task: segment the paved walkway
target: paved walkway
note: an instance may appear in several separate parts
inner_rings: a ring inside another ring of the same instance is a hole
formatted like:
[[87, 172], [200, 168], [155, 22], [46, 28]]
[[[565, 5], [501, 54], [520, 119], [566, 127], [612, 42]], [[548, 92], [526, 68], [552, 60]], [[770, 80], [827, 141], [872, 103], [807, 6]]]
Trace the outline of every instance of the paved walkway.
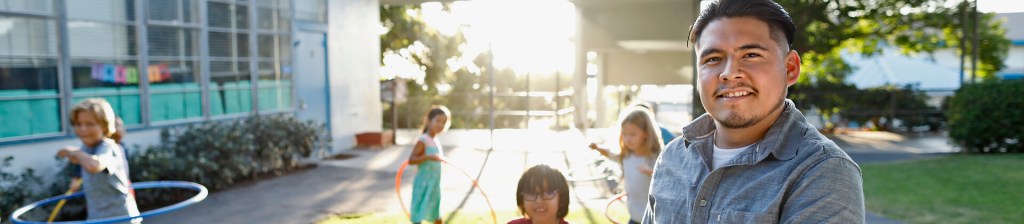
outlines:
[[[399, 201], [395, 195], [394, 182], [398, 167], [409, 155], [409, 146], [395, 146], [384, 149], [368, 150], [348, 150], [341, 153], [356, 155], [351, 159], [318, 161], [318, 167], [215, 193], [201, 203], [172, 213], [147, 219], [147, 223], [311, 223], [333, 214], [354, 214], [380, 212], [400, 212]], [[516, 210], [514, 194], [517, 177], [527, 168], [536, 164], [548, 164], [563, 171], [599, 156], [585, 148], [586, 142], [612, 142], [606, 130], [593, 130], [584, 135], [577, 131], [555, 132], [551, 131], [499, 130], [495, 132], [495, 150], [487, 151], [490, 133], [486, 131], [464, 131], [456, 130], [441, 136], [447, 158], [472, 177], [479, 178], [481, 187], [486, 190], [496, 210]], [[936, 138], [898, 138], [898, 136], [873, 133], [849, 133], [832, 137], [859, 163], [883, 162], [940, 156], [952, 147], [941, 148]], [[479, 193], [471, 189], [471, 181], [456, 169], [444, 169], [442, 217], [457, 215], [451, 211], [488, 211], [487, 203]], [[606, 184], [595, 182], [578, 182], [573, 187], [572, 206], [585, 206], [598, 211], [603, 210], [603, 204], [611, 195]], [[401, 191], [405, 198], [411, 195], [412, 168], [402, 176], [403, 183]], [[868, 223], [900, 223], [872, 214], [868, 214]], [[401, 132], [398, 142], [412, 142], [415, 132]], [[593, 220], [604, 219], [603, 214], [588, 214]], [[455, 141], [460, 145], [447, 145]]]

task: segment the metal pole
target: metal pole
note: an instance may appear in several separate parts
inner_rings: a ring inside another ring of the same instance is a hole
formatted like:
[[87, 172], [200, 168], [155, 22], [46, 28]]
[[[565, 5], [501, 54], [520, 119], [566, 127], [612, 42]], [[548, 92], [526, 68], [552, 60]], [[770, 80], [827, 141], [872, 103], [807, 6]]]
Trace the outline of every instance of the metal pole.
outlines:
[[59, 40], [58, 47], [58, 90], [60, 97], [58, 101], [61, 105], [60, 116], [62, 129], [64, 134], [73, 134], [74, 132], [70, 125], [70, 115], [68, 112], [73, 105], [74, 101], [73, 96], [71, 92], [73, 88], [73, 78], [71, 72], [69, 37], [67, 21], [67, 1], [56, 1], [54, 13], [57, 20], [57, 32]]
[[526, 113], [525, 120], [526, 124], [526, 128], [529, 129], [530, 127], [531, 109], [530, 104], [531, 90], [530, 86], [531, 86], [530, 80], [531, 76], [532, 73], [528, 72], [526, 78], [526, 94], [525, 101]]
[[144, 127], [150, 127], [152, 120], [150, 110], [151, 106], [150, 83], [148, 69], [149, 65], [148, 40], [148, 9], [149, 1], [145, 1], [139, 0], [135, 6], [136, 24], [136, 32], [137, 52], [139, 76], [139, 88], [140, 110], [141, 122]]
[[960, 24], [961, 22], [961, 33], [959, 46], [960, 50], [960, 85], [962, 87], [964, 83], [965, 71], [965, 59], [967, 52], [966, 46], [967, 26], [967, 12], [966, 8], [968, 3], [967, 0], [964, 0], [960, 7], [961, 17]]
[[980, 42], [979, 33], [979, 14], [977, 10], [977, 0], [975, 0], [973, 7], [973, 16], [974, 18], [972, 22], [973, 24], [973, 40], [972, 49], [973, 53], [972, 62], [972, 67], [971, 82], [976, 84], [977, 72], [977, 63], [979, 55]]
[[[489, 118], [490, 150], [494, 150], [494, 138], [495, 120], [494, 105], [495, 93], [496, 89], [495, 86], [494, 63], [493, 42], [493, 38], [488, 40], [488, 64], [487, 70], [489, 78]], [[490, 1], [490, 6], [489, 10], [493, 10], [494, 6], [494, 0]], [[486, 24], [489, 26], [493, 26], [495, 24]]]
[[555, 126], [560, 129], [561, 114], [560, 113], [561, 106], [559, 96], [560, 98], [560, 72], [556, 72], [555, 77], [555, 88], [554, 95], [553, 99], [554, 99], [556, 104], [555, 111], [555, 117], [556, 121]]
[[390, 103], [392, 112], [392, 136], [391, 140], [392, 144], [397, 144], [397, 127], [398, 123], [397, 114], [398, 116], [397, 109], [397, 96], [398, 96], [397, 92], [400, 78], [395, 78], [391, 80], [392, 84], [391, 93], [392, 91], [392, 98]]
[[203, 120], [209, 120], [210, 116], [210, 104], [209, 95], [211, 94], [209, 90], [211, 74], [210, 74], [209, 37], [209, 24], [207, 23], [208, 11], [207, 7], [208, 5], [205, 1], [198, 4], [198, 14], [200, 26], [199, 33], [200, 63], [200, 78], [199, 82], [201, 90], [200, 89], [201, 103], [201, 112]]
[[248, 59], [249, 63], [249, 74], [250, 110], [250, 115], [254, 115], [258, 113], [259, 94], [258, 93], [259, 67], [258, 36], [257, 27], [258, 15], [257, 16], [259, 4], [256, 2], [250, 2], [248, 6], [248, 41], [249, 55]]

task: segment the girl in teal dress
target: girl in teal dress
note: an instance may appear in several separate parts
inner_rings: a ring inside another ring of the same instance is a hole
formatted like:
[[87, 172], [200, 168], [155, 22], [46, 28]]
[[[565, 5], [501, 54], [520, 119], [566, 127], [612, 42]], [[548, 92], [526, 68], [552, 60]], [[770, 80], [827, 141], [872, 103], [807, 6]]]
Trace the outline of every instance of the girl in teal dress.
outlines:
[[411, 208], [411, 223], [417, 223], [432, 220], [436, 223], [443, 223], [439, 213], [440, 207], [440, 203], [441, 164], [443, 156], [443, 151], [436, 137], [440, 133], [446, 130], [450, 124], [449, 120], [450, 114], [449, 110], [443, 106], [434, 106], [427, 114], [422, 134], [414, 147], [409, 159], [409, 164], [417, 165], [417, 173], [414, 180]]

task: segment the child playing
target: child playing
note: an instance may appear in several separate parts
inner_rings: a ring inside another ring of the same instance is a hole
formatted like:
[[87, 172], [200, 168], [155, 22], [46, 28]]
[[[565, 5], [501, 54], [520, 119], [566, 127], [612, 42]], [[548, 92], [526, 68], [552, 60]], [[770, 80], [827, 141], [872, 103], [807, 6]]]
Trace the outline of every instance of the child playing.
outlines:
[[565, 177], [558, 171], [546, 165], [537, 165], [528, 169], [521, 177], [518, 183], [516, 199], [518, 207], [525, 217], [508, 222], [508, 224], [568, 224], [564, 219], [567, 215], [569, 202], [569, 188]]
[[628, 209], [630, 216], [630, 223], [641, 223], [647, 203], [648, 193], [653, 172], [652, 168], [663, 147], [661, 132], [657, 128], [649, 111], [640, 107], [630, 107], [627, 114], [620, 119], [620, 131], [619, 146], [622, 154], [615, 154], [607, 149], [603, 149], [592, 143], [589, 147], [600, 152], [604, 156], [617, 161], [622, 165]]
[[[88, 215], [88, 219], [94, 219], [124, 216], [135, 216], [139, 215], [134, 197], [129, 195], [130, 190], [122, 148], [109, 138], [115, 132], [114, 115], [112, 108], [105, 100], [96, 98], [84, 100], [73, 108], [70, 114], [70, 119], [75, 132], [84, 145], [80, 147], [67, 146], [58, 151], [58, 156], [68, 158], [70, 162], [81, 166], [82, 189], [85, 194]], [[141, 223], [141, 219], [133, 219], [130, 223]]]
[[[675, 139], [676, 136], [668, 129], [660, 125], [656, 125], [660, 131], [663, 144], [667, 146], [671, 141]], [[644, 103], [639, 103], [635, 106], [645, 109], [649, 111], [652, 118], [652, 120], [657, 120], [656, 114], [654, 109], [650, 104]]]
[[[122, 119], [118, 117], [115, 120], [115, 131], [110, 137], [121, 149], [121, 155], [124, 155], [123, 161], [124, 163], [125, 176], [130, 177], [129, 167], [127, 162], [128, 154], [122, 139], [126, 133], [126, 130]], [[76, 164], [70, 164], [70, 172], [71, 180], [69, 186], [69, 192], [76, 192], [80, 189], [81, 183], [81, 166]]]
[[414, 180], [411, 210], [411, 221], [414, 223], [419, 223], [425, 220], [433, 220], [438, 224], [443, 223], [439, 214], [440, 206], [440, 201], [441, 163], [443, 156], [443, 151], [436, 136], [440, 133], [445, 131], [449, 126], [450, 111], [444, 106], [433, 106], [426, 116], [422, 133], [415, 145], [409, 159], [409, 164], [417, 165], [418, 170]]

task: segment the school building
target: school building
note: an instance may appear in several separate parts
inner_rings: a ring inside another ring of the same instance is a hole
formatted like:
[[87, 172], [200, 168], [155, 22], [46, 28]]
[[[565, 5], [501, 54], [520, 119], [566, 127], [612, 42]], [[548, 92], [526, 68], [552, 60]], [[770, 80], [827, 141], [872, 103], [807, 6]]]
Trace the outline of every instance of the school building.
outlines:
[[336, 150], [353, 146], [355, 133], [381, 130], [381, 107], [379, 97], [379, 2], [374, 0], [7, 0], [0, 2], [0, 157], [15, 156], [9, 172], [31, 166], [45, 176], [60, 167], [54, 158], [56, 151], [66, 145], [80, 145], [69, 124], [69, 109], [84, 98], [100, 97], [109, 101], [128, 128], [127, 145], [148, 145], [157, 143], [162, 128], [206, 121], [232, 119], [260, 114], [291, 114], [302, 119], [312, 119], [327, 123]]

